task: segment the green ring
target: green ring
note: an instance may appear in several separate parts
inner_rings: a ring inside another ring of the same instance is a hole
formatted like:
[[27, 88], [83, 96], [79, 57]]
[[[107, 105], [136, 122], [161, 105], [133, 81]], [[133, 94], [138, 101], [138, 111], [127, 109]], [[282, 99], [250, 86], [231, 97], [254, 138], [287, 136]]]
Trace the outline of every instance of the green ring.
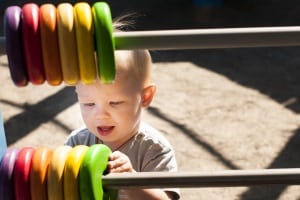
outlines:
[[94, 21], [95, 30], [96, 48], [96, 52], [98, 63], [98, 73], [102, 83], [113, 83], [115, 79], [115, 71], [116, 73], [115, 64], [115, 59], [114, 52], [115, 48], [114, 39], [112, 35], [113, 31], [112, 26], [112, 19], [110, 9], [108, 4], [104, 2], [98, 2], [93, 5], [92, 10]]
[[80, 185], [79, 183], [80, 194], [81, 200], [104, 200], [102, 199], [112, 200], [116, 198], [115, 191], [110, 191], [106, 194], [104, 193], [102, 185], [102, 176], [106, 169], [109, 158], [111, 152], [110, 148], [103, 144], [93, 144], [86, 153], [80, 167], [79, 179]]

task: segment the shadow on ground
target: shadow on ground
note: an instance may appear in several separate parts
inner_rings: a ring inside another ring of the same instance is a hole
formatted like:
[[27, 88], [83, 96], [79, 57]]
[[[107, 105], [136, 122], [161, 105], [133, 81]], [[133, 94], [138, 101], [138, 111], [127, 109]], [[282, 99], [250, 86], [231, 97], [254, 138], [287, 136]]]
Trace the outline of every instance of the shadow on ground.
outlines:
[[[76, 96], [75, 98], [74, 88], [66, 87], [59, 91], [55, 94], [44, 99], [36, 104], [32, 105], [15, 105], [14, 102], [8, 102], [0, 100], [1, 103], [7, 104], [11, 105], [15, 107], [20, 107], [25, 111], [18, 114], [6, 121], [4, 125], [6, 133], [7, 143], [9, 145], [14, 143], [20, 138], [24, 137], [35, 129], [42, 124], [52, 120], [55, 116], [63, 111], [76, 102]], [[67, 127], [63, 127], [63, 125], [56, 122], [57, 125], [64, 128], [69, 132], [71, 131]], [[50, 105], [56, 105], [54, 106], [48, 106]]]

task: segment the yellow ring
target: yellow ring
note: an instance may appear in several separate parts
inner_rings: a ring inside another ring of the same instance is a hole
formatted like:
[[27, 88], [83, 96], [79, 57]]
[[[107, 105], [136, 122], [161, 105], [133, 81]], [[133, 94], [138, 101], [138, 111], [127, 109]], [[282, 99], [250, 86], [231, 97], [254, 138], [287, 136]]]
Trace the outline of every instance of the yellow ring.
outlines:
[[85, 154], [89, 147], [83, 145], [79, 145], [72, 148], [72, 149], [69, 153], [66, 160], [64, 171], [64, 195], [65, 199], [80, 200], [79, 187], [79, 182], [78, 178], [81, 164]]
[[48, 199], [49, 200], [64, 200], [64, 195], [63, 174], [66, 161], [68, 155], [72, 148], [69, 146], [62, 146], [55, 149], [53, 153], [48, 171], [47, 178]]
[[76, 31], [77, 50], [78, 56], [79, 68], [80, 74], [80, 78], [83, 83], [87, 84], [95, 82], [97, 77], [96, 68], [94, 53], [95, 46], [94, 48], [93, 27], [93, 20], [89, 3], [81, 2], [74, 5], [74, 15]]
[[58, 5], [57, 10], [58, 33], [59, 45], [61, 63], [64, 82], [69, 85], [74, 85], [80, 80], [78, 65], [77, 50], [76, 43], [75, 28], [74, 21], [73, 8], [71, 4], [67, 3], [62, 3]]

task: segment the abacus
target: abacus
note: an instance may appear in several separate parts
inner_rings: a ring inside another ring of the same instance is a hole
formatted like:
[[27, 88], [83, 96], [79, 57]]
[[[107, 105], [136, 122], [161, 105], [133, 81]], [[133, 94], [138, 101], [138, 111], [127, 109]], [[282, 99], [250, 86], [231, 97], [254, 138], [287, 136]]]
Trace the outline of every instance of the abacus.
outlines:
[[[222, 187], [245, 186], [271, 184], [300, 184], [300, 169], [279, 169], [257, 170], [230, 170], [210, 172], [184, 172], [176, 173], [158, 172], [154, 173], [148, 172], [143, 172], [131, 174], [111, 174], [102, 176], [106, 168], [107, 163], [110, 150], [107, 146], [101, 144], [97, 144], [90, 147], [80, 145], [73, 148], [66, 146], [61, 146], [54, 150], [44, 147], [35, 148], [27, 147], [21, 149], [9, 148], [2, 157], [0, 168], [0, 199], [8, 199], [16, 200], [21, 199], [44, 200], [73, 199], [92, 199], [99, 200], [116, 198], [116, 189], [148, 188], [193, 187]], [[102, 186], [106, 189], [104, 193]]]
[[[300, 45], [300, 27], [229, 28], [221, 29], [148, 31], [120, 32], [113, 33], [111, 16], [109, 6], [103, 2], [98, 2], [91, 7], [86, 3], [79, 3], [73, 6], [67, 3], [60, 4], [56, 7], [51, 4], [45, 4], [40, 7], [33, 3], [26, 4], [21, 8], [17, 6], [7, 7], [5, 14], [5, 38], [1, 38], [5, 43], [12, 81], [18, 86], [26, 86], [29, 82], [39, 85], [46, 81], [51, 85], [55, 86], [64, 82], [68, 85], [75, 85], [79, 80], [88, 85], [99, 77], [105, 83], [110, 83], [114, 81], [115, 72], [114, 49], [155, 49], [159, 50], [172, 49], [231, 48], [250, 47], [293, 46]], [[70, 198], [83, 199], [115, 199], [115, 189], [126, 188], [198, 187], [215, 187], [244, 186], [270, 184], [300, 184], [300, 169], [237, 170], [231, 170], [212, 172], [147, 173], [125, 174], [114, 174], [104, 175], [110, 150], [104, 145], [68, 147], [64, 146], [53, 150], [44, 147], [36, 148], [26, 147], [22, 149], [6, 148], [4, 132], [0, 122], [1, 161], [0, 168], [0, 199], [66, 199]], [[102, 186], [110, 191], [104, 194]]]
[[[99, 76], [103, 82], [108, 83], [114, 80], [115, 71], [114, 73], [114, 43], [112, 37], [112, 21], [109, 6], [103, 2], [94, 3], [92, 9], [88, 3], [81, 2], [73, 6], [68, 3], [61, 3], [56, 7], [51, 4], [44, 4], [40, 6], [33, 3], [27, 3], [21, 8], [17, 6], [8, 7], [5, 12], [5, 28], [6, 46], [8, 61], [12, 78], [15, 84], [19, 86], [24, 86], [29, 82], [36, 84], [41, 84], [46, 80], [51, 85], [58, 85], [63, 81], [69, 85], [75, 85], [79, 80], [87, 84], [92, 82], [97, 78], [96, 59], [98, 68]], [[97, 35], [96, 40], [96, 48], [94, 44], [94, 36]], [[94, 56], [95, 48], [97, 49], [96, 54], [97, 60]]]
[[20, 149], [16, 148], [7, 148], [2, 119], [0, 114], [0, 157], [1, 161], [0, 166], [0, 199], [10, 200], [40, 200], [79, 199], [112, 200], [117, 198], [117, 189], [147, 188], [194, 187], [229, 187], [274, 184], [285, 184], [296, 185], [300, 184], [300, 169], [275, 169], [253, 170], [229, 170], [205, 172], [148, 172], [130, 173], [112, 174], [104, 175], [111, 150], [106, 146], [102, 144], [96, 144], [89, 147], [83, 145], [79, 145], [74, 147], [66, 146], [59, 147], [54, 150], [46, 147], [37, 147], [39, 148], [25, 147]]
[[[106, 167], [110, 150], [107, 146], [100, 144], [89, 147], [81, 145], [72, 148], [69, 146], [63, 146], [54, 150], [44, 147], [35, 148], [27, 147], [21, 149], [13, 148], [8, 149], [3, 156], [0, 167], [0, 181], [1, 185], [0, 190], [0, 199], [33, 199], [31, 200], [52, 199], [104, 199], [104, 193], [101, 184], [101, 177]], [[109, 199], [113, 199], [113, 192], [106, 193]]]
[[46, 81], [51, 85], [58, 85], [64, 82], [68, 85], [74, 85], [79, 81], [88, 84], [93, 82], [99, 77], [104, 84], [114, 82], [115, 72], [114, 49], [154, 49], [158, 50], [175, 49], [194, 49], [223, 48], [258, 47], [291, 46], [300, 45], [300, 27], [272, 27], [250, 28], [230, 28], [208, 29], [180, 30], [148, 31], [118, 32], [113, 33], [111, 14], [109, 6], [104, 2], [97, 2], [91, 7], [88, 3], [80, 2], [73, 6], [68, 3], [61, 3], [56, 7], [50, 3], [39, 6], [33, 3], [27, 3], [21, 8], [17, 6], [11, 6], [6, 9], [4, 18], [5, 26], [5, 43], [11, 77], [16, 86], [25, 86], [30, 82], [38, 85]]

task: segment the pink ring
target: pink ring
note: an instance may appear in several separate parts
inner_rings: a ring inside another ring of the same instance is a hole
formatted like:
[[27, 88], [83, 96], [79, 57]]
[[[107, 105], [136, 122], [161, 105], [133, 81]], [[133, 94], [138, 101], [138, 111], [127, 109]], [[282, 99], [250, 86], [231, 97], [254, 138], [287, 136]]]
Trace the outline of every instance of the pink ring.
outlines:
[[39, 12], [39, 8], [37, 4], [31, 3], [27, 3], [22, 7], [23, 19], [22, 25], [23, 33], [23, 40], [25, 60], [29, 79], [33, 84], [42, 84], [45, 80], [44, 70], [43, 66], [42, 53], [40, 35]]
[[20, 86], [26, 86], [28, 82], [28, 79], [26, 70], [24, 57], [23, 53], [21, 25], [21, 13], [22, 11], [20, 7], [16, 6], [9, 6], [5, 11], [4, 22], [5, 28], [4, 26], [5, 31], [6, 43], [6, 50], [10, 72], [11, 77], [15, 85]]

